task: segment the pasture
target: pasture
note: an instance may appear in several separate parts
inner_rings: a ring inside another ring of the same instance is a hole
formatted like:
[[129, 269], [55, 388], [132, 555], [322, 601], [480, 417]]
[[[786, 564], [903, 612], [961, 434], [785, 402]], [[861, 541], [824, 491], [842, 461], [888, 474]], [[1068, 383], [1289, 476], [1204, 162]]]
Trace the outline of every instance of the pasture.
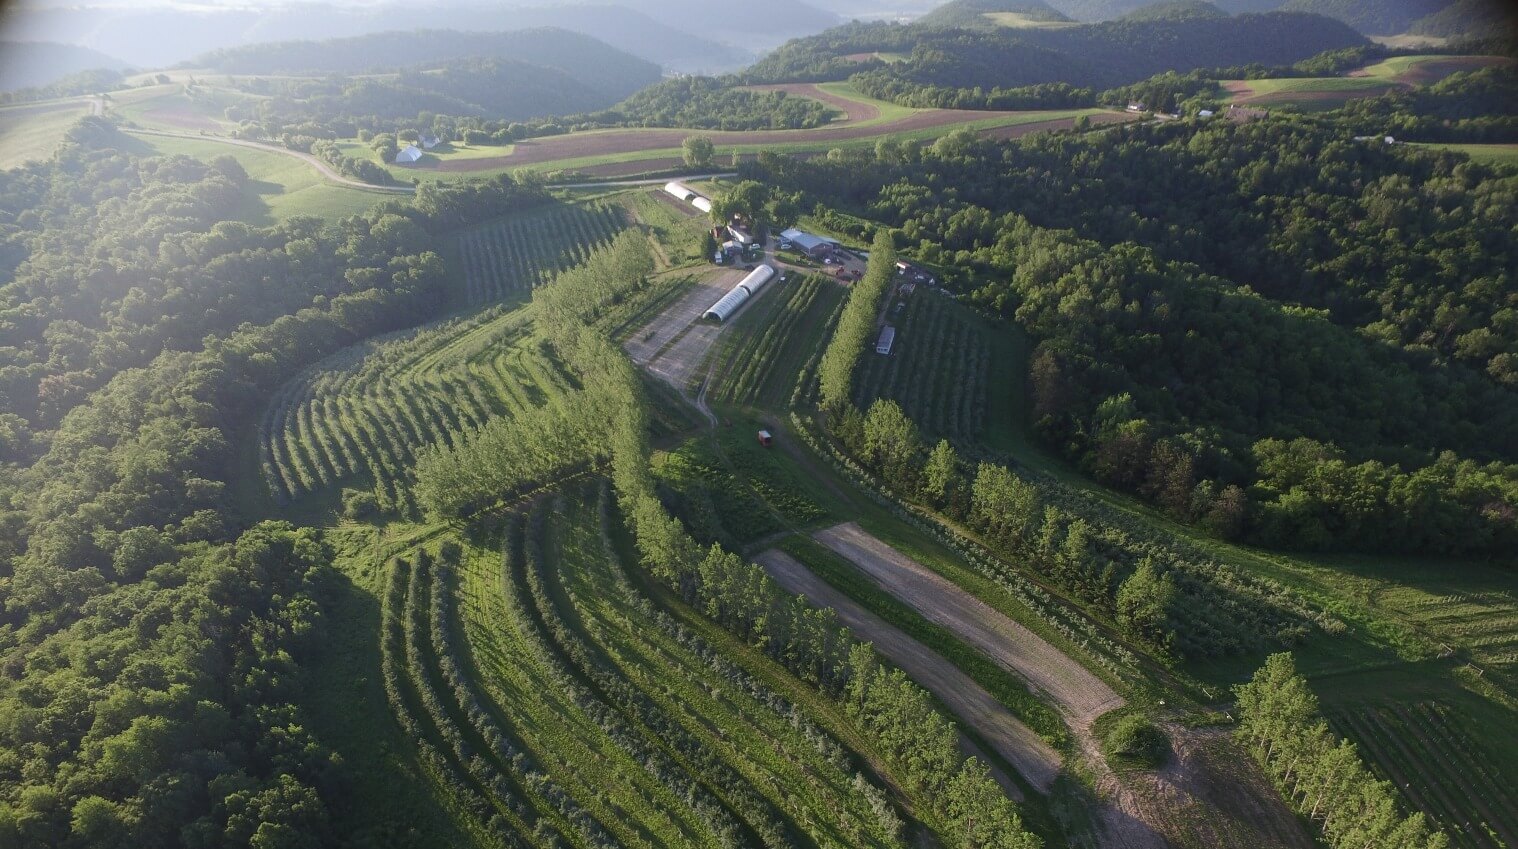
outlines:
[[[1093, 121], [1127, 120], [1132, 117], [1105, 109], [1079, 109], [994, 112], [967, 110], [917, 110], [881, 106], [880, 118], [807, 130], [712, 132], [677, 129], [610, 129], [564, 134], [519, 142], [509, 148], [462, 148], [432, 154], [417, 165], [385, 165], [398, 180], [467, 180], [524, 168], [532, 171], [585, 173], [601, 176], [626, 176], [681, 167], [682, 141], [694, 133], [710, 137], [716, 146], [716, 162], [729, 163], [734, 155], [751, 157], [765, 151], [801, 155], [825, 153], [833, 148], [854, 149], [871, 148], [883, 136], [926, 142], [963, 128], [981, 132], [1019, 127], [1029, 130], [1066, 128], [1077, 116], [1090, 116]], [[363, 154], [352, 147], [349, 155]]]
[[1431, 85], [1455, 73], [1512, 63], [1510, 58], [1492, 56], [1411, 55], [1394, 57], [1354, 70], [1343, 76], [1219, 81], [1227, 98], [1234, 103], [1267, 106], [1289, 106], [1310, 111], [1336, 108], [1351, 98], [1378, 96], [1400, 87]]
[[294, 216], [307, 215], [332, 220], [362, 213], [386, 198], [386, 194], [328, 182], [309, 163], [281, 153], [225, 144], [212, 140], [160, 136], [134, 135], [135, 152], [162, 156], [183, 155], [204, 161], [223, 155], [230, 155], [240, 163], [251, 179], [245, 194], [238, 219], [255, 226], [267, 226]]
[[0, 107], [0, 169], [8, 169], [20, 166], [29, 161], [49, 159], [63, 140], [68, 129], [79, 119], [92, 113], [91, 101], [84, 99], [65, 100]]

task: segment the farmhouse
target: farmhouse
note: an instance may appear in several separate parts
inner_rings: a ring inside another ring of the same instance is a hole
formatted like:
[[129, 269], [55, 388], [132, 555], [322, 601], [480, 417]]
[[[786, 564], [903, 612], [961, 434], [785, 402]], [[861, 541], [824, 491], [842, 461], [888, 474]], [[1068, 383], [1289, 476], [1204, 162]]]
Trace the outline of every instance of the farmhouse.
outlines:
[[440, 144], [440, 139], [430, 134], [424, 133], [419, 136], [420, 145], [425, 150], [432, 150]]
[[796, 228], [792, 228], [781, 232], [781, 238], [793, 244], [797, 248], [813, 258], [829, 255], [840, 246], [837, 242], [807, 233]]
[[893, 326], [887, 325], [883, 327], [876, 345], [876, 353], [882, 355], [889, 355], [893, 347], [896, 331]]
[[409, 164], [414, 163], [420, 160], [424, 154], [422, 150], [415, 145], [409, 145], [398, 152], [395, 159], [395, 164]]

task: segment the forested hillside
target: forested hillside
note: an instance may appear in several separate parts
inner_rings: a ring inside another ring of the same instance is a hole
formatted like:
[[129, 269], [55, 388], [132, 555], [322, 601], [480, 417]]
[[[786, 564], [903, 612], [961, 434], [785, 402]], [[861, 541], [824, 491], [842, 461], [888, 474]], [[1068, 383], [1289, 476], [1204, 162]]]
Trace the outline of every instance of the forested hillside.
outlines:
[[0, 91], [51, 86], [63, 78], [89, 71], [121, 72], [126, 66], [123, 61], [94, 50], [74, 45], [37, 42], [2, 41], [0, 45]]
[[1368, 35], [1390, 35], [1407, 32], [1414, 22], [1438, 12], [1451, 5], [1451, 0], [1288, 0], [1280, 7], [1284, 10], [1319, 14], [1340, 20]]
[[[1365, 44], [1364, 39], [1347, 26], [1327, 19], [1277, 13], [1226, 18], [1190, 17], [1179, 20], [1114, 21], [1080, 27], [983, 31], [949, 30], [938, 31], [890, 24], [857, 24], [789, 43], [750, 68], [744, 77], [753, 82], [839, 79], [863, 71], [919, 86], [1007, 88], [1057, 82], [1100, 89], [1135, 82], [1158, 73], [1249, 64], [1288, 65], [1329, 50]], [[892, 51], [910, 54], [905, 62], [855, 61], [841, 57], [876, 51]]]
[[436, 30], [397, 31], [322, 41], [286, 41], [220, 50], [197, 57], [189, 64], [226, 73], [249, 74], [349, 74], [393, 72], [400, 68], [442, 64], [461, 59], [500, 58], [558, 69], [579, 83], [595, 91], [620, 98], [659, 79], [659, 67], [612, 48], [590, 37], [552, 28], [495, 33]]
[[[457, 59], [438, 64], [411, 67], [392, 77], [355, 76], [284, 79], [257, 79], [243, 85], [251, 93], [276, 97], [256, 114], [290, 123], [314, 122], [319, 123], [370, 116], [386, 121], [413, 120], [421, 113], [494, 119], [509, 122], [598, 109], [609, 106], [623, 91], [592, 88], [575, 75], [559, 68], [507, 59]], [[624, 89], [638, 84], [630, 79]], [[238, 115], [253, 113], [236, 110]]]
[[[1311, 122], [1265, 124], [1138, 128], [1083, 138], [1051, 137], [1008, 150], [960, 136], [944, 140], [920, 156], [865, 163], [772, 164], [763, 177], [865, 210], [898, 226], [925, 259], [981, 269], [972, 297], [1022, 323], [1040, 343], [1030, 373], [1037, 418], [1045, 437], [1101, 480], [1150, 496], [1181, 517], [1203, 518], [1224, 488], [1242, 486], [1256, 503], [1249, 535], [1273, 545], [1501, 552], [1517, 533], [1511, 445], [1518, 445], [1513, 306], [1499, 282], [1513, 275], [1513, 254], [1495, 249], [1510, 222], [1513, 175], [1426, 153], [1365, 148]], [[1351, 506], [1355, 497], [1368, 498], [1374, 509]], [[1416, 418], [1397, 411], [1439, 410]], [[1446, 208], [1434, 196], [1462, 199]], [[1168, 478], [1183, 463], [1183, 482]]]

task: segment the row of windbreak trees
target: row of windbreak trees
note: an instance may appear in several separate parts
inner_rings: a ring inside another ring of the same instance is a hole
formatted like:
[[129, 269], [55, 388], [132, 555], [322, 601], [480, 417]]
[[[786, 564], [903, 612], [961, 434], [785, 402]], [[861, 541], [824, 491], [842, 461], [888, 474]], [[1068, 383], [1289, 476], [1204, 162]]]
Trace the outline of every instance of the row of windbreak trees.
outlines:
[[1296, 600], [1211, 562], [1144, 540], [1097, 519], [1044, 484], [997, 462], [968, 462], [948, 440], [927, 446], [916, 423], [893, 401], [880, 400], [863, 412], [853, 405], [854, 386], [888, 292], [894, 264], [891, 236], [884, 231], [876, 237], [866, 277], [853, 289], [818, 369], [818, 391], [831, 431], [839, 442], [897, 495], [920, 502], [977, 531], [998, 550], [1032, 566], [1040, 577], [1122, 628], [1131, 637], [1168, 656], [1210, 657], [1263, 649], [1304, 637], [1316, 617]]
[[[850, 393], [855, 372], [886, 292], [881, 287], [859, 286], [850, 294], [844, 317], [823, 358], [818, 380], [823, 408], [839, 440], [892, 485], [971, 526], [1001, 548], [1026, 556], [1043, 577], [1104, 608], [1132, 637], [1166, 653], [1177, 647], [1177, 624], [1196, 603], [1179, 589], [1196, 590], [1195, 579], [1149, 555], [1124, 565], [1099, 548], [1100, 537], [1086, 521], [1047, 504], [1038, 486], [1002, 465], [982, 462], [967, 483], [957, 451], [945, 439], [926, 454], [915, 425], [893, 401], [881, 400], [862, 413], [853, 405]], [[1402, 815], [1392, 785], [1376, 779], [1360, 758], [1353, 744], [1335, 737], [1319, 713], [1317, 700], [1295, 669], [1290, 654], [1273, 654], [1251, 682], [1237, 689], [1241, 717], [1238, 735], [1298, 812], [1317, 824], [1333, 848], [1395, 846], [1411, 849], [1445, 849], [1449, 838], [1428, 826], [1423, 814]], [[894, 265], [888, 234], [878, 237], [870, 259]], [[1129, 570], [1119, 584], [1112, 577], [1120, 564]]]
[[[716, 546], [704, 550], [661, 503], [650, 467], [649, 412], [635, 366], [619, 348], [592, 329], [591, 322], [643, 283], [638, 278], [590, 273], [581, 268], [534, 292], [537, 325], [563, 361], [579, 376], [584, 392], [600, 400], [579, 410], [595, 419], [583, 426], [586, 432], [601, 428], [597, 450], [608, 458], [619, 501], [648, 569], [693, 606], [768, 655], [842, 705], [850, 716], [881, 742], [881, 750], [926, 816], [955, 846], [1037, 849], [1040, 839], [1025, 830], [1019, 815], [981, 761], [962, 757], [955, 726], [936, 708], [927, 692], [899, 672], [885, 668], [867, 646], [854, 641], [829, 610], [817, 610], [779, 588], [760, 567]], [[543, 482], [522, 477], [534, 470], [505, 463], [495, 465], [488, 485], [497, 495]], [[440, 448], [433, 465], [463, 466], [472, 455], [484, 458], [485, 450], [464, 439], [447, 460]], [[560, 473], [588, 458], [582, 455], [562, 458]], [[448, 502], [432, 502], [435, 513], [450, 517]]]
[[1319, 704], [1304, 678], [1297, 674], [1290, 654], [1273, 654], [1250, 682], [1235, 689], [1240, 720], [1237, 735], [1298, 813], [1317, 824], [1327, 844], [1335, 849], [1358, 847], [1402, 847], [1406, 849], [1443, 849], [1449, 845], [1448, 836], [1430, 828], [1421, 812], [1406, 817], [1400, 812], [1393, 785], [1377, 779], [1361, 759], [1354, 744], [1333, 734], [1319, 711]]

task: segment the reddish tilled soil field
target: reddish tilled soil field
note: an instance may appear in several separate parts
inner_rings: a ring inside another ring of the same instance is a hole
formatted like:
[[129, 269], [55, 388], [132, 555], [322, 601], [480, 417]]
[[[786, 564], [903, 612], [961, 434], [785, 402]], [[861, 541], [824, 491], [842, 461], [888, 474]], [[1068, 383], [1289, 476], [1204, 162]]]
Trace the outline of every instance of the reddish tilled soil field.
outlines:
[[[463, 160], [445, 160], [432, 165], [413, 166], [411, 170], [433, 170], [453, 172], [468, 172], [507, 168], [560, 160], [597, 157], [621, 153], [678, 148], [693, 131], [682, 129], [631, 129], [601, 132], [576, 133], [518, 142], [513, 153], [505, 156]], [[960, 123], [1016, 114], [1012, 112], [960, 110], [925, 110], [898, 120], [862, 127], [849, 124], [809, 130], [783, 131], [716, 132], [704, 134], [719, 146], [806, 143], [845, 141], [949, 126]]]

